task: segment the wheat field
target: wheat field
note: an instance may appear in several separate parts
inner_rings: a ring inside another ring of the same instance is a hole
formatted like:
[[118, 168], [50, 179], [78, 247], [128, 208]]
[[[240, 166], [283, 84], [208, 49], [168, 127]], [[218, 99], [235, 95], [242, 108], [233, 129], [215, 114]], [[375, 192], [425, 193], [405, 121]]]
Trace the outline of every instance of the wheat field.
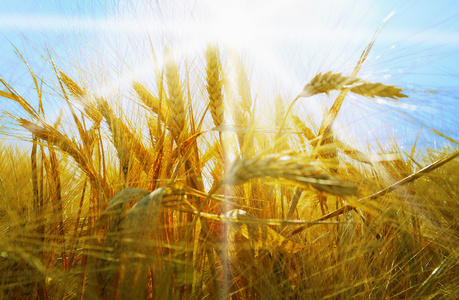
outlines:
[[[106, 96], [79, 75], [95, 70], [83, 70], [61, 62], [50, 52], [43, 58], [52, 71], [52, 76], [43, 77], [19, 54], [34, 84], [21, 93], [15, 83], [0, 77], [0, 97], [14, 109], [4, 109], [1, 114], [2, 138], [0, 145], [0, 299], [417, 299], [456, 299], [459, 294], [459, 208], [458, 141], [432, 128], [433, 134], [447, 140], [449, 145], [437, 150], [431, 145], [411, 145], [410, 150], [399, 147], [396, 141], [378, 140], [375, 151], [366, 151], [357, 146], [354, 139], [332, 130], [351, 94], [370, 101], [375, 98], [400, 103], [410, 98], [402, 84], [374, 82], [359, 76], [376, 41], [374, 37], [361, 52], [360, 59], [353, 62], [354, 70], [329, 70], [312, 75], [298, 96], [291, 99], [281, 93], [267, 96], [272, 103], [268, 112], [259, 112], [247, 62], [234, 51], [214, 42], [201, 49], [201, 58], [192, 68], [176, 55], [171, 44], [154, 50], [153, 55], [161, 57], [149, 81], [133, 80], [118, 94]], [[330, 102], [317, 124], [304, 115], [297, 105], [318, 94]], [[46, 99], [63, 104], [60, 114], [49, 115]]]

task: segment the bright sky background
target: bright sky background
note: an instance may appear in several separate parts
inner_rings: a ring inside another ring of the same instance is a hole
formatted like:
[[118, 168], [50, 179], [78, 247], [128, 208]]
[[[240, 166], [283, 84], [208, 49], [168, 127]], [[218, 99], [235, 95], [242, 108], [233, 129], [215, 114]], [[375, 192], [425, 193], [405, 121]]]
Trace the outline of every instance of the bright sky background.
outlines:
[[[203, 66], [202, 56], [206, 43], [214, 41], [240, 51], [247, 62], [255, 85], [253, 93], [257, 97], [259, 108], [270, 104], [280, 90], [288, 104], [315, 74], [331, 70], [349, 75], [362, 51], [377, 29], [387, 22], [359, 76], [375, 82], [382, 82], [403, 87], [411, 97], [398, 103], [378, 99], [370, 100], [349, 95], [344, 108], [340, 128], [355, 137], [366, 136], [369, 140], [393, 134], [409, 149], [422, 128], [421, 138], [427, 146], [437, 140], [428, 128], [434, 128], [458, 140], [459, 129], [459, 1], [403, 0], [306, 1], [302, 0], [273, 1], [269, 0], [235, 1], [214, 0], [168, 1], [158, 6], [155, 1], [114, 0], [98, 1], [18, 0], [12, 1], [0, 0], [0, 76], [13, 85], [19, 92], [30, 93], [31, 81], [26, 68], [14, 52], [14, 44], [38, 76], [52, 75], [50, 67], [39, 55], [46, 55], [45, 49], [52, 49], [59, 66], [91, 83], [112, 82], [107, 86], [100, 87], [101, 93], [110, 94], [129, 88], [133, 79], [154, 83], [149, 37], [160, 62], [164, 45], [173, 45], [176, 58], [188, 59], [196, 66]], [[332, 103], [325, 96], [303, 99], [298, 105], [297, 112], [321, 117], [322, 106]], [[0, 108], [11, 111], [10, 104], [1, 99]], [[439, 91], [435, 94], [422, 92], [430, 90]], [[77, 72], [73, 65], [87, 72]]]

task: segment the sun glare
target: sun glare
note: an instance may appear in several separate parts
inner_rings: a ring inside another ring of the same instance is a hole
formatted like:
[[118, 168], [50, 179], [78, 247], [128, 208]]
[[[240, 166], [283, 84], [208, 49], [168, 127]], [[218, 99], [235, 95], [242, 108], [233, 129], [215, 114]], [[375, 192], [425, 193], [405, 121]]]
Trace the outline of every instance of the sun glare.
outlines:
[[[352, 6], [347, 6], [338, 1], [259, 1], [222, 1], [197, 1], [188, 14], [189, 7], [173, 7], [171, 15], [151, 21], [149, 28], [165, 27], [169, 35], [177, 37], [179, 47], [175, 50], [179, 55], [192, 58], [200, 55], [208, 43], [215, 43], [246, 58], [252, 63], [254, 72], [252, 81], [254, 85], [263, 81], [263, 86], [279, 87], [290, 92], [292, 97], [299, 93], [306, 82], [318, 72], [324, 72], [333, 66], [336, 70], [348, 72], [374, 33], [367, 24], [372, 21], [368, 1], [354, 1]], [[309, 108], [316, 112], [323, 109], [314, 103]], [[139, 12], [145, 9], [138, 6]], [[263, 101], [258, 105], [265, 105]]]
[[[159, 66], [163, 66], [162, 55], [165, 46], [171, 48], [178, 63], [192, 63], [195, 71], [202, 63], [204, 51], [208, 44], [218, 44], [224, 51], [226, 77], [234, 78], [231, 56], [235, 54], [241, 57], [247, 65], [252, 87], [251, 92], [258, 111], [266, 111], [281, 90], [286, 106], [301, 92], [305, 84], [317, 74], [332, 71], [350, 75], [360, 55], [377, 30], [398, 17], [400, 5], [384, 10], [377, 1], [358, 0], [348, 1], [306, 1], [292, 0], [282, 1], [262, 0], [244, 1], [203, 0], [194, 2], [182, 1], [173, 1], [157, 5], [145, 0], [127, 4], [120, 2], [116, 10], [106, 14], [89, 16], [84, 14], [60, 15], [12, 15], [0, 17], [0, 30], [14, 29], [26, 34], [37, 32], [36, 36], [48, 42], [53, 34], [62, 42], [51, 46], [57, 53], [70, 52], [80, 64], [82, 69], [91, 69], [96, 64], [107, 76], [88, 79], [97, 83], [99, 93], [107, 98], [124, 90], [130, 90], [133, 81], [150, 82], [155, 76], [152, 72], [154, 66], [151, 51], [152, 45]], [[405, 61], [402, 40], [409, 34], [404, 31], [394, 31], [386, 26], [377, 40], [374, 48], [358, 76], [367, 80], [394, 82], [407, 75], [420, 64], [428, 64], [420, 54]], [[450, 32], [435, 32], [433, 27], [409, 37], [412, 45], [442, 46], [457, 41], [457, 34]], [[295, 105], [302, 114], [320, 119], [328, 98], [324, 96], [314, 96]], [[82, 42], [76, 46], [64, 39], [69, 33]], [[358, 110], [352, 112], [353, 119], [346, 126], [355, 128], [354, 121], [360, 118]], [[355, 95], [349, 95], [350, 100], [358, 101]], [[415, 105], [409, 104], [409, 109], [416, 109]], [[93, 57], [85, 57], [86, 53], [92, 53]], [[394, 106], [390, 103], [379, 107]]]

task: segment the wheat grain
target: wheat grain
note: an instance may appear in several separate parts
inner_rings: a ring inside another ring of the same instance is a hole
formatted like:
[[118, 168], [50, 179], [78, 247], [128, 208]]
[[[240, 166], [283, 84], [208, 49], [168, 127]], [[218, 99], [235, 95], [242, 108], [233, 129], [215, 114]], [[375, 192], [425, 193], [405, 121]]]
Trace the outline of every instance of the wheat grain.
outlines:
[[345, 143], [337, 139], [335, 139], [335, 145], [345, 154], [351, 158], [357, 161], [368, 164], [372, 165], [371, 159], [369, 156]]
[[[332, 128], [337, 116], [338, 112], [339, 112], [346, 95], [350, 88], [343, 88], [330, 109], [326, 115], [323, 119], [321, 125], [319, 129], [318, 140], [315, 146], [314, 151], [321, 146], [323, 142], [323, 139], [327, 138]], [[366, 59], [374, 44], [375, 40], [375, 35], [373, 38], [363, 51], [351, 75], [351, 78], [354, 79], [357, 75]], [[317, 157], [314, 154], [313, 157]]]
[[129, 130], [125, 127], [123, 122], [118, 118], [114, 114], [108, 103], [105, 99], [99, 97], [98, 102], [98, 106], [99, 110], [104, 117], [107, 124], [112, 135], [113, 140], [113, 144], [117, 152], [120, 163], [121, 170], [127, 175], [131, 162], [131, 150], [128, 146], [129, 139], [123, 134]]
[[0, 79], [0, 83], [2, 83], [8, 91], [9, 92], [1, 91], [0, 89], [0, 97], [3, 97], [12, 100], [16, 102], [31, 116], [37, 119], [39, 119], [39, 117], [37, 111], [29, 104], [27, 100], [22, 97], [5, 81], [1, 78]]
[[161, 127], [157, 125], [159, 125], [164, 121], [165, 125], [168, 130], [172, 132], [173, 130], [172, 124], [170, 118], [170, 112], [167, 105], [162, 105], [161, 101], [157, 98], [152, 95], [143, 85], [137, 82], [133, 82], [133, 87], [136, 92], [138, 96], [145, 105], [150, 108], [153, 113], [158, 114], [156, 119], [157, 123], [153, 123], [153, 118], [149, 118], [148, 125], [150, 130], [150, 134], [156, 137], [156, 139], [160, 139], [161, 133]]
[[230, 103], [231, 114], [236, 125], [242, 126], [246, 129], [246, 133], [237, 133], [238, 140], [240, 148], [242, 154], [246, 154], [254, 150], [253, 132], [251, 132], [253, 123], [252, 107], [253, 103], [251, 93], [250, 82], [241, 58], [237, 55], [233, 55], [234, 64], [235, 66], [238, 97], [234, 97]]
[[[223, 298], [229, 295], [236, 299], [269, 298], [347, 298], [357, 295], [376, 298], [424, 296], [432, 298], [441, 291], [453, 295], [457, 288], [451, 281], [451, 270], [456, 266], [455, 183], [457, 179], [454, 161], [448, 170], [436, 169], [442, 164], [459, 156], [457, 152], [408, 177], [415, 170], [402, 159], [381, 163], [386, 172], [400, 181], [378, 192], [374, 190], [384, 182], [377, 164], [372, 168], [357, 168], [358, 164], [351, 160], [340, 163], [340, 181], [324, 167], [336, 154], [336, 149], [357, 160], [368, 163], [370, 159], [346, 143], [333, 138], [332, 126], [347, 91], [367, 97], [403, 98], [402, 89], [358, 79], [330, 72], [317, 75], [305, 89], [305, 96], [337, 90], [343, 91], [326, 116], [319, 134], [307, 127], [302, 116], [285, 113], [280, 96], [276, 100], [275, 124], [283, 136], [275, 141], [281, 145], [272, 151], [290, 148], [283, 126], [291, 121], [316, 150], [308, 155], [293, 150], [271, 155], [246, 155], [263, 147], [270, 138], [267, 129], [246, 129], [256, 122], [249, 86], [246, 72], [235, 79], [241, 88], [232, 95], [224, 80], [229, 72], [222, 72], [217, 49], [209, 47], [206, 52], [206, 80], [193, 86], [185, 80], [190, 101], [183, 113], [183, 128], [175, 119], [184, 103], [177, 68], [173, 69], [167, 96], [157, 70], [158, 94], [156, 98], [141, 83], [132, 83], [142, 110], [138, 116], [148, 116], [138, 123], [149, 127], [131, 126], [127, 112], [115, 110], [112, 103], [91, 95], [62, 72], [58, 72], [64, 100], [78, 101], [92, 121], [105, 120], [109, 126], [90, 124], [72, 112], [74, 123], [50, 125], [44, 122], [45, 112], [40, 100], [37, 110], [8, 86], [0, 95], [19, 103], [32, 122], [8, 115], [33, 134], [32, 152], [23, 167], [23, 158], [11, 159], [0, 150], [0, 194], [5, 201], [0, 207], [0, 219], [4, 228], [0, 234], [0, 266], [2, 297], [9, 298], [113, 298]], [[206, 90], [213, 122], [224, 128], [223, 99], [234, 105], [231, 111], [241, 147], [242, 158], [236, 160], [222, 179], [226, 157], [237, 157], [241, 154], [233, 147], [228, 148], [228, 156], [221, 155], [223, 147], [207, 135], [193, 118], [204, 120], [209, 117], [190, 102], [193, 89]], [[169, 188], [161, 188], [152, 193], [139, 189], [125, 189], [111, 200], [107, 208], [94, 223], [106, 203], [99, 193], [116, 189], [120, 186], [112, 160], [117, 154], [130, 168], [129, 177], [131, 184], [148, 189], [166, 184]], [[361, 194], [368, 196], [355, 201], [351, 198], [339, 208], [341, 198], [306, 190], [311, 186], [321, 191], [342, 195], [357, 194], [356, 186], [342, 181], [359, 182]], [[429, 180], [418, 182], [397, 193], [387, 194], [435, 169], [435, 179], [444, 178], [435, 189]], [[317, 196], [324, 204], [336, 201], [336, 210], [321, 217], [316, 204]], [[26, 202], [29, 197], [37, 210], [12, 211], [16, 203]], [[79, 143], [58, 129], [63, 126], [67, 129], [73, 124], [77, 126]], [[156, 128], [157, 134], [151, 138], [152, 145], [146, 148], [142, 134]], [[75, 159], [78, 170], [70, 173], [67, 162], [69, 154]], [[352, 220], [351, 210], [363, 211], [365, 221]], [[384, 238], [374, 245], [373, 228], [377, 228]], [[318, 224], [317, 230], [308, 230], [293, 240], [290, 236]], [[188, 125], [190, 136], [196, 133], [199, 139], [183, 139]], [[101, 131], [107, 128], [114, 139], [108, 142]], [[63, 206], [55, 208], [48, 198], [62, 201]], [[226, 211], [222, 203], [243, 209]], [[54, 154], [54, 147], [66, 153], [61, 157]], [[19, 178], [21, 185], [11, 185], [13, 178]], [[334, 222], [323, 221], [337, 216], [341, 219]], [[175, 189], [174, 179], [184, 184]], [[74, 205], [79, 199], [81, 203], [77, 213]], [[87, 174], [92, 185], [87, 192]], [[140, 163], [146, 172], [151, 164], [148, 174], [141, 173]], [[105, 145], [113, 143], [116, 153]], [[239, 186], [254, 178], [258, 179], [244, 186]], [[213, 184], [206, 194], [205, 184]], [[171, 133], [163, 135], [162, 126]], [[16, 226], [27, 223], [25, 230]], [[315, 221], [305, 221], [307, 214]], [[286, 211], [284, 202], [291, 203]]]

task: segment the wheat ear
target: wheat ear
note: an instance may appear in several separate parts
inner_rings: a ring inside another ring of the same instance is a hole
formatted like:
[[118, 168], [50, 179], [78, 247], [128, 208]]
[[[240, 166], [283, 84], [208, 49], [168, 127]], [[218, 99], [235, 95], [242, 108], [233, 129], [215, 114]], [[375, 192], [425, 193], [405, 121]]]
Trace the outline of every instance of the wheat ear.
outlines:
[[126, 216], [122, 232], [123, 237], [121, 247], [120, 295], [122, 299], [139, 299], [143, 298], [147, 284], [148, 274], [150, 265], [153, 277], [157, 280], [160, 275], [157, 270], [161, 270], [158, 250], [160, 240], [157, 239], [160, 230], [161, 214], [162, 207], [161, 202], [168, 192], [165, 186], [150, 193], [135, 204], [129, 211]]
[[82, 88], [76, 83], [67, 75], [63, 71], [59, 71], [61, 81], [62, 81], [69, 91], [73, 98], [79, 102], [83, 106], [86, 113], [88, 117], [92, 119], [96, 124], [100, 123], [103, 117], [96, 107], [95, 103], [96, 103], [95, 99], [88, 94], [84, 88]]
[[74, 158], [80, 167], [91, 179], [95, 180], [96, 176], [93, 168], [86, 157], [83, 152], [75, 143], [52, 126], [44, 122], [40, 125], [34, 123], [24, 119], [19, 119], [21, 126], [30, 131], [33, 135], [54, 145], [58, 147], [63, 151], [67, 153]]
[[[229, 106], [231, 115], [233, 121], [236, 126], [246, 127], [249, 121], [246, 115], [239, 104], [240, 102], [234, 92], [234, 87], [229, 78], [225, 77], [224, 86], [225, 92]], [[245, 137], [245, 132], [241, 131], [237, 131], [236, 133], [241, 153], [243, 148]]]
[[[332, 128], [337, 116], [338, 112], [339, 112], [346, 95], [350, 88], [343, 88], [330, 109], [326, 115], [323, 119], [321, 125], [319, 129], [318, 140], [315, 146], [314, 150], [318, 149], [323, 143], [323, 140], [327, 138]], [[363, 64], [367, 58], [374, 44], [377, 32], [374, 37], [363, 51], [351, 75], [351, 78], [355, 78], [360, 70]], [[314, 153], [312, 156], [313, 158], [317, 157]]]
[[283, 118], [285, 114], [285, 104], [283, 99], [281, 95], [277, 95], [274, 102], [274, 123], [276, 127], [280, 127]]
[[322, 93], [328, 93], [333, 90], [341, 90], [347, 88], [352, 92], [367, 97], [383, 97], [395, 99], [407, 97], [407, 96], [401, 93], [402, 89], [392, 86], [379, 83], [372, 83], [359, 79], [359, 78], [343, 76], [342, 73], [334, 73], [330, 71], [324, 74], [319, 73], [306, 85], [300, 95], [300, 97], [307, 97]]
[[126, 209], [128, 202], [137, 201], [149, 194], [151, 192], [131, 187], [123, 190], [116, 194], [110, 201], [108, 206], [100, 216], [96, 223], [96, 229], [104, 233], [105, 239], [102, 245], [102, 254], [99, 260], [97, 270], [97, 276], [100, 293], [100, 298], [111, 298], [115, 292], [110, 288], [117, 280], [117, 275], [119, 275], [119, 261], [121, 253], [122, 230], [126, 214]]
[[[139, 98], [153, 113], [157, 115], [156, 121], [159, 122], [154, 124], [152, 118], [149, 118], [149, 124], [148, 124], [151, 134], [155, 135], [158, 140], [161, 134], [160, 133], [161, 130], [157, 126], [164, 122], [167, 129], [172, 132], [173, 130], [172, 125], [169, 118], [170, 112], [167, 106], [163, 104], [161, 100], [154, 96], [149, 92], [145, 86], [140, 83], [133, 81], [133, 87], [137, 94]], [[161, 85], [159, 93], [163, 94], [162, 86]]]
[[67, 75], [64, 72], [60, 71], [59, 70], [60, 77], [62, 81], [66, 86], [70, 93], [74, 98], [78, 98], [83, 97], [86, 95], [86, 91], [77, 84]]
[[251, 179], [265, 177], [282, 178], [304, 185], [310, 185], [319, 190], [338, 195], [355, 195], [358, 191], [354, 184], [343, 182], [329, 175], [324, 173], [318, 168], [306, 163], [300, 158], [296, 158], [289, 156], [275, 154], [273, 155], [262, 156], [258, 155], [252, 158], [240, 158], [235, 160], [224, 177], [223, 182], [232, 185], [239, 185], [244, 183]]
[[179, 143], [181, 139], [180, 137], [185, 130], [185, 108], [183, 96], [179, 78], [178, 69], [175, 63], [172, 53], [166, 48], [165, 53], [165, 70], [169, 96], [168, 100], [168, 104], [170, 111], [170, 117], [172, 128], [172, 133], [175, 140]]
[[306, 124], [296, 115], [292, 115], [292, 117], [295, 127], [299, 129], [302, 133], [309, 141], [313, 141], [316, 137], [316, 136], [310, 128], [306, 126]]
[[206, 53], [206, 60], [207, 64], [206, 68], [207, 80], [207, 84], [206, 86], [209, 98], [210, 109], [215, 126], [219, 126], [223, 124], [224, 120], [224, 112], [223, 97], [222, 90], [223, 82], [221, 74], [221, 65], [220, 61], [218, 48], [214, 46], [208, 46]]
[[139, 97], [140, 100], [156, 114], [158, 115], [161, 113], [166, 116], [168, 115], [167, 107], [163, 105], [162, 107], [161, 104], [158, 98], [154, 97], [148, 90], [145, 86], [138, 82], [134, 81], [133, 83], [133, 87]]
[[107, 101], [103, 98], [99, 98], [99, 109], [106, 121], [112, 134], [113, 139], [113, 143], [117, 151], [121, 166], [124, 173], [127, 174], [131, 164], [131, 153], [133, 153], [141, 164], [144, 171], [148, 173], [151, 166], [152, 158], [148, 150], [143, 145], [139, 138], [134, 135], [124, 123], [123, 121], [115, 116]]
[[236, 232], [246, 238], [250, 244], [250, 248], [262, 248], [271, 251], [275, 250], [286, 253], [295, 253], [307, 247], [307, 246], [294, 243], [286, 239], [274, 230], [266, 225], [261, 223], [259, 219], [243, 210], [239, 209], [235, 209], [227, 212], [221, 216], [230, 226], [235, 232], [230, 232], [230, 238], [235, 244], [232, 248], [237, 251], [242, 245], [236, 241], [235, 237], [233, 236]]
[[239, 56], [235, 55], [234, 57], [234, 61], [236, 69], [237, 85], [238, 93], [240, 97], [240, 105], [242, 109], [246, 112], [250, 114], [251, 113], [252, 101], [251, 93], [250, 84], [249, 78], [243, 64], [242, 60]]

